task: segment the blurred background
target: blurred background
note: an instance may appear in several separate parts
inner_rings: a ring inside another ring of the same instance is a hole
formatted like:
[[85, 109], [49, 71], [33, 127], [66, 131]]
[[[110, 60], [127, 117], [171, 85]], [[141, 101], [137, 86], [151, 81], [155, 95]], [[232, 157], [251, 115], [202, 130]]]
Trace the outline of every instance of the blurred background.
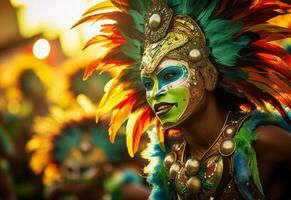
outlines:
[[103, 94], [105, 84], [110, 80], [110, 74], [94, 75], [84, 82], [82, 78], [84, 69], [97, 55], [107, 50], [100, 46], [93, 46], [85, 50], [81, 50], [88, 39], [99, 32], [102, 21], [92, 24], [87, 24], [71, 29], [72, 25], [77, 22], [86, 10], [97, 2], [93, 0], [0, 0], [0, 199], [105, 199], [114, 196], [121, 196], [115, 191], [120, 191], [124, 184], [131, 183], [144, 187], [144, 180], [140, 174], [144, 164], [139, 157], [131, 160], [126, 153], [125, 140], [122, 134], [116, 145], [111, 145], [107, 138], [107, 117], [96, 126], [95, 119], [95, 111], [99, 101]]
[[[139, 157], [132, 159], [127, 156], [125, 145], [125, 139], [121, 133], [116, 145], [109, 144], [107, 138], [107, 116], [96, 126], [95, 121], [95, 109], [103, 93], [105, 84], [110, 80], [110, 74], [94, 74], [87, 81], [82, 80], [84, 68], [98, 55], [107, 50], [103, 47], [94, 45], [87, 49], [82, 50], [85, 43], [101, 29], [102, 21], [92, 24], [85, 24], [72, 29], [72, 25], [77, 22], [85, 11], [97, 1], [93, 0], [0, 0], [0, 199], [104, 199], [119, 198], [125, 185], [130, 184], [140, 187], [137, 191], [142, 195], [147, 188], [141, 171], [145, 164]], [[291, 24], [291, 15], [269, 21], [288, 28]], [[283, 40], [276, 43], [291, 52], [291, 41]], [[147, 142], [144, 137], [142, 143]]]

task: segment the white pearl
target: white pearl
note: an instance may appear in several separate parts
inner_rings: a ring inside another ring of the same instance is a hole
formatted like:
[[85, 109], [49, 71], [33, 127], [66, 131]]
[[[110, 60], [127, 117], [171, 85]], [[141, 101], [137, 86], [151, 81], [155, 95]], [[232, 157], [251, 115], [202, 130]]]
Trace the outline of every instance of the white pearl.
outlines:
[[160, 15], [155, 13], [156, 14], [151, 15], [151, 16], [149, 20], [149, 24], [152, 30], [153, 30], [157, 29], [160, 25], [161, 21], [161, 17]]
[[196, 62], [200, 60], [201, 60], [202, 56], [200, 51], [197, 49], [192, 49], [189, 53], [189, 59], [194, 62]]

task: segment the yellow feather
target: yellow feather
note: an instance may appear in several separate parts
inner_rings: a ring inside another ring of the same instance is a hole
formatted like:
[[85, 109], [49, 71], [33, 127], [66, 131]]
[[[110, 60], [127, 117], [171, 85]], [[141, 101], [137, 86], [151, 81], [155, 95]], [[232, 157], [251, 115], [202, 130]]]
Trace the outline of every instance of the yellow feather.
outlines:
[[133, 91], [129, 90], [124, 90], [125, 84], [121, 84], [117, 85], [117, 81], [114, 80], [111, 85], [109, 89], [105, 93], [98, 106], [96, 114], [96, 122], [98, 122], [99, 117], [107, 113], [113, 109], [119, 102], [123, 100], [124, 96], [125, 97]]
[[99, 11], [99, 12], [101, 11], [102, 12], [114, 9], [115, 8], [116, 10], [116, 8], [112, 2], [108, 0], [106, 1], [104, 1], [97, 4], [89, 8], [83, 15], [84, 16], [93, 12]]
[[110, 123], [109, 132], [109, 137], [111, 142], [113, 143], [115, 139], [116, 134], [120, 127], [127, 119], [131, 112], [133, 105], [133, 104], [128, 103], [130, 104], [123, 105], [125, 106], [120, 109], [117, 109], [113, 111]]
[[129, 155], [132, 157], [134, 157], [134, 152], [135, 154], [133, 147], [133, 129], [135, 125], [137, 119], [140, 115], [143, 110], [140, 110], [140, 111], [130, 114], [129, 118], [128, 119], [126, 130], [126, 141]]
[[39, 150], [35, 152], [34, 153], [31, 158], [30, 163], [31, 168], [36, 174], [40, 174], [43, 170], [49, 161], [48, 160], [48, 152]]
[[61, 179], [60, 172], [57, 166], [53, 164], [49, 164], [46, 168], [44, 172], [43, 179], [43, 181], [46, 186], [50, 186], [58, 180], [60, 180]]
[[[165, 150], [164, 140], [164, 136], [165, 132], [163, 128], [161, 128], [161, 126], [156, 125], [156, 132], [160, 146], [161, 146], [161, 149]], [[158, 120], [157, 117], [156, 120]]]

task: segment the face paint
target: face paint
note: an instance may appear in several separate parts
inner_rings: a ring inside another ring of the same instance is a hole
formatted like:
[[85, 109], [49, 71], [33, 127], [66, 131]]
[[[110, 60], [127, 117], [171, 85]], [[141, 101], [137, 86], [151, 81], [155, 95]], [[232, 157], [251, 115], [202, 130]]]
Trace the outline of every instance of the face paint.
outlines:
[[69, 181], [77, 181], [79, 182], [91, 180], [98, 177], [102, 175], [102, 169], [106, 162], [107, 162], [105, 153], [100, 149], [93, 145], [91, 141], [92, 139], [90, 136], [85, 134], [82, 137], [80, 144], [72, 149], [61, 163], [61, 173], [64, 180]]
[[190, 70], [187, 63], [175, 60], [165, 60], [160, 64], [152, 74], [148, 75], [144, 74], [141, 78], [146, 90], [147, 101], [154, 112], [159, 119], [165, 129], [170, 128], [179, 124], [191, 114], [193, 110], [192, 105], [197, 105], [194, 99], [199, 100], [203, 94], [202, 90], [195, 86], [197, 84], [196, 82], [197, 70]]

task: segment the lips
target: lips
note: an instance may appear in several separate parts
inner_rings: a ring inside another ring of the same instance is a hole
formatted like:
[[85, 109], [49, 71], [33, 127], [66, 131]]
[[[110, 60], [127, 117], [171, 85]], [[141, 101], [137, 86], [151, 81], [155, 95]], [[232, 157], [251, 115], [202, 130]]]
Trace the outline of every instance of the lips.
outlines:
[[173, 106], [177, 106], [177, 103], [170, 103], [162, 102], [154, 105], [154, 110], [157, 116], [162, 116], [169, 112]]

